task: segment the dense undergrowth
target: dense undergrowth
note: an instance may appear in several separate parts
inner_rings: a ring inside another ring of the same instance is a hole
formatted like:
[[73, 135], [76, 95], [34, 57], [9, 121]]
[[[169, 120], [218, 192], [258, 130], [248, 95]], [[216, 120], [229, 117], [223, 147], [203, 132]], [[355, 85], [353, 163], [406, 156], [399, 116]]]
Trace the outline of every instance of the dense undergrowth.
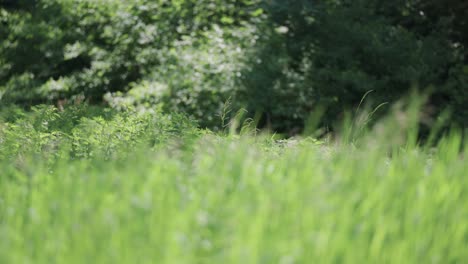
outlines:
[[120, 108], [127, 106], [183, 112], [197, 120], [200, 127], [221, 130], [217, 117], [229, 99], [248, 110], [248, 117], [261, 116], [260, 125], [282, 132], [302, 131], [310, 113], [325, 108], [320, 123], [334, 129], [334, 123], [339, 122], [343, 114], [359, 105], [362, 97], [367, 94], [367, 103], [373, 107], [387, 103], [376, 115], [392, 111], [387, 106], [405, 97], [413, 88], [431, 94], [426, 106], [428, 115], [433, 118], [447, 110], [451, 110], [450, 122], [466, 128], [468, 121], [468, 91], [468, 25], [466, 0], [449, 0], [446, 4], [436, 0], [400, 0], [391, 2], [383, 0], [301, 0], [170, 0], [97, 1], [93, 0], [2, 0], [0, 4], [0, 107], [11, 103], [28, 107], [39, 104], [78, 101]]
[[292, 140], [275, 140], [272, 136], [256, 134], [254, 130], [241, 136], [232, 129], [230, 134], [218, 135], [197, 129], [191, 121], [179, 115], [168, 116], [159, 113], [117, 112], [95, 108], [86, 110], [76, 107], [62, 111], [43, 105], [28, 113], [16, 109], [1, 113], [0, 134], [0, 263], [221, 263], [338, 263], [462, 263], [467, 260], [468, 214], [466, 146], [460, 134], [454, 132], [429, 146], [418, 144], [411, 127], [396, 134], [394, 127], [401, 117], [389, 118], [385, 123], [361, 134], [348, 129], [331, 141], [319, 141], [308, 138]]
[[42, 105], [35, 107], [29, 112], [16, 108], [10, 109], [2, 114], [4, 114], [0, 129], [0, 159], [20, 158], [29, 155], [41, 155], [38, 157], [54, 160], [65, 158], [87, 158], [95, 156], [99, 158], [110, 159], [114, 156], [124, 156], [140, 146], [156, 148], [167, 143], [169, 139], [174, 138], [187, 139], [201, 133], [195, 126], [194, 122], [190, 120], [181, 114], [164, 115], [159, 113], [129, 111], [121, 112], [96, 107], [90, 109], [85, 106], [68, 107], [64, 112], [53, 106]]
[[466, 155], [468, 56], [466, 1], [372, 0], [301, 0], [131, 0], [0, 0], [0, 263], [416, 263], [468, 263], [468, 187]]

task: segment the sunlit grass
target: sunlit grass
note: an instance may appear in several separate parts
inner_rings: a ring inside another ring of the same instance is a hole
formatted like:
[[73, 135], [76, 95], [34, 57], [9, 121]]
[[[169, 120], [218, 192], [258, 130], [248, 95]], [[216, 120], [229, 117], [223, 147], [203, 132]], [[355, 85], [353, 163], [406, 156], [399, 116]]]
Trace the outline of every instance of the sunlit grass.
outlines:
[[[11, 156], [0, 163], [0, 263], [463, 263], [468, 260], [468, 166], [463, 155], [466, 147], [457, 133], [446, 137], [433, 149], [415, 146], [388, 149], [385, 136], [369, 144], [327, 143], [319, 144], [311, 140], [300, 140], [293, 146], [286, 144], [279, 145], [264, 137], [227, 137], [201, 134], [189, 142], [180, 140], [182, 135], [166, 139], [164, 147], [152, 148], [136, 145], [124, 155], [94, 156], [79, 158], [64, 155], [52, 160], [32, 151]], [[2, 141], [4, 146], [13, 142]]]

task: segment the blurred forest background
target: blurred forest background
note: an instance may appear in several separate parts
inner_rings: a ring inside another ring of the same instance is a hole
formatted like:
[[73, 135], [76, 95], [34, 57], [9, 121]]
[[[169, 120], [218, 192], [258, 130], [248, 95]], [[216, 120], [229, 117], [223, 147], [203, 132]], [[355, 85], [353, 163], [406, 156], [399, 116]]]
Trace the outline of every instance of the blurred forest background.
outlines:
[[464, 128], [468, 122], [468, 1], [462, 0], [199, 0], [0, 0], [0, 104], [2, 108], [16, 106], [27, 108], [44, 103], [58, 105], [85, 103], [118, 109], [135, 108], [143, 111], [185, 112], [203, 127], [221, 130], [224, 118], [244, 107], [249, 117], [256, 117], [260, 125], [276, 131], [291, 133], [302, 131], [312, 112], [320, 113], [320, 126], [331, 127], [342, 118], [345, 112], [355, 110], [363, 99], [367, 109], [378, 109], [375, 114], [385, 114], [393, 103], [407, 96], [415, 89], [429, 95], [424, 108], [424, 126], [429, 127], [443, 111], [450, 112], [449, 124]]

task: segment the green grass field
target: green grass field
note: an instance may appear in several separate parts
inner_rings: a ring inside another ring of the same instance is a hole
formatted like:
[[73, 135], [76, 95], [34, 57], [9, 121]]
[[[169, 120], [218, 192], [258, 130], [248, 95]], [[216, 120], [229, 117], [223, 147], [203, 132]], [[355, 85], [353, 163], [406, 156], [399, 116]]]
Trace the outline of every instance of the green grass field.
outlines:
[[455, 133], [444, 138], [433, 148], [409, 144], [388, 148], [388, 137], [383, 137], [356, 144], [332, 142], [321, 143], [308, 139], [297, 140], [295, 144], [280, 144], [266, 136], [221, 136], [179, 124], [174, 118], [91, 115], [85, 118], [58, 112], [51, 108], [43, 108], [30, 115], [14, 113], [15, 119], [3, 118], [0, 129], [0, 263], [468, 263], [468, 164], [464, 155], [466, 148], [460, 136]]

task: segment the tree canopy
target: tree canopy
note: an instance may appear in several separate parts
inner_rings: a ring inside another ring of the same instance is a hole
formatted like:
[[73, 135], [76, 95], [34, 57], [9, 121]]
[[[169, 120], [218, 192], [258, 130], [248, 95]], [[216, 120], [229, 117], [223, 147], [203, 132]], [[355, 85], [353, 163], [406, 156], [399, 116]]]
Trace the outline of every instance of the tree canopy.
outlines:
[[433, 118], [448, 108], [452, 112], [452, 123], [465, 127], [468, 122], [468, 3], [462, 0], [437, 1], [401, 0], [392, 1], [374, 0], [181, 0], [174, 1], [162, 0], [103, 1], [78, 0], [2, 0], [0, 4], [0, 99], [4, 104], [11, 103], [27, 106], [64, 99], [82, 98], [90, 103], [116, 106], [119, 102], [185, 112], [199, 120], [201, 126], [217, 126], [216, 116], [225, 108], [226, 101], [231, 100], [239, 107], [246, 107], [250, 114], [261, 113], [273, 129], [286, 131], [302, 127], [310, 114], [321, 106], [327, 108], [321, 122], [330, 125], [346, 111], [359, 105], [363, 96], [371, 91], [367, 99], [371, 107], [394, 102], [409, 94], [412, 88], [431, 93], [427, 108]]

